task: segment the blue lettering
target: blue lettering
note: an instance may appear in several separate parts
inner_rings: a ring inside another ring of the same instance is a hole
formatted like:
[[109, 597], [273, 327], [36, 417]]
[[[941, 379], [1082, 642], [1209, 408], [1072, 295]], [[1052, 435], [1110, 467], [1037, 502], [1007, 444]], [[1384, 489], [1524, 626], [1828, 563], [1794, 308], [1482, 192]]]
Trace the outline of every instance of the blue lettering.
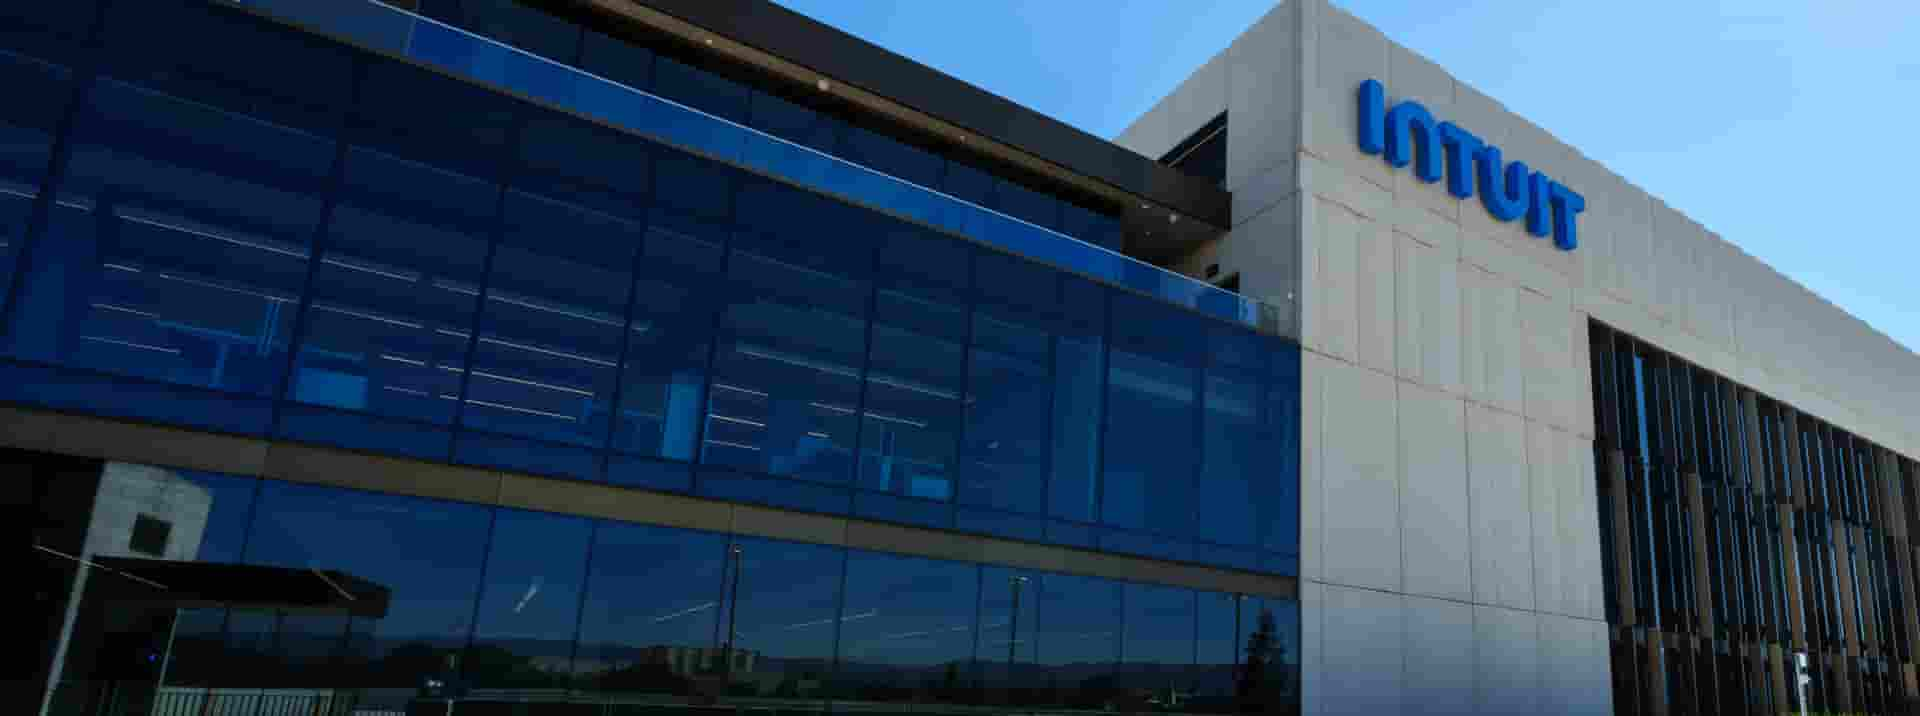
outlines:
[[1465, 129], [1450, 122], [1439, 121], [1417, 101], [1405, 100], [1387, 109], [1383, 83], [1369, 78], [1361, 83], [1356, 93], [1358, 142], [1362, 152], [1381, 156], [1391, 167], [1402, 168], [1413, 163], [1416, 178], [1430, 184], [1446, 176], [1448, 193], [1461, 200], [1473, 198], [1477, 183], [1482, 205], [1495, 220], [1508, 223], [1525, 215], [1525, 230], [1537, 237], [1552, 236], [1558, 249], [1572, 251], [1578, 247], [1577, 216], [1587, 208], [1583, 196], [1520, 161], [1505, 163], [1500, 147], [1487, 143]]
[[1501, 150], [1497, 146], [1487, 145], [1481, 150], [1477, 164], [1482, 202], [1491, 216], [1501, 222], [1511, 221], [1519, 217], [1526, 209], [1530, 202], [1528, 178], [1532, 170], [1523, 162], [1518, 161], [1505, 165], [1503, 182]]
[[1359, 146], [1364, 153], [1377, 155], [1381, 154], [1385, 147], [1385, 122], [1384, 89], [1380, 82], [1369, 79], [1362, 83], [1358, 91]]
[[1483, 147], [1481, 140], [1465, 130], [1449, 122], [1442, 122], [1439, 126], [1439, 136], [1445, 150], [1445, 161], [1449, 192], [1456, 197], [1463, 199], [1472, 198], [1474, 191], [1474, 169], [1472, 163]]
[[1553, 221], [1555, 243], [1558, 248], [1568, 251], [1574, 250], [1578, 245], [1576, 215], [1586, 208], [1584, 197], [1571, 189], [1557, 182], [1551, 182], [1548, 189], [1554, 216]]
[[1422, 182], [1433, 183], [1442, 177], [1436, 134], [1437, 126], [1430, 112], [1417, 102], [1409, 100], [1401, 102], [1388, 111], [1386, 118], [1385, 160], [1396, 168], [1404, 167], [1415, 158], [1415, 174]]
[[1552, 180], [1543, 173], [1533, 172], [1529, 178], [1530, 203], [1528, 208], [1526, 225], [1527, 231], [1537, 237], [1547, 237], [1551, 231], [1549, 190]]

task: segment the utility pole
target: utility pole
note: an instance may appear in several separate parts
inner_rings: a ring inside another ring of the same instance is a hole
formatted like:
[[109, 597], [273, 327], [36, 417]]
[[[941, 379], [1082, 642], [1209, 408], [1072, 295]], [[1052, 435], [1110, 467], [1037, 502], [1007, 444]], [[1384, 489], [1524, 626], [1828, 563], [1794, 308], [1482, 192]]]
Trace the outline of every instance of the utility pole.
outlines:
[[1007, 676], [1010, 684], [1013, 678], [1013, 669], [1018, 641], [1018, 624], [1022, 586], [1029, 581], [1026, 576], [1011, 576], [1009, 581], [1012, 592], [1012, 613], [1010, 621], [1010, 631], [1008, 644], [1007, 665]]

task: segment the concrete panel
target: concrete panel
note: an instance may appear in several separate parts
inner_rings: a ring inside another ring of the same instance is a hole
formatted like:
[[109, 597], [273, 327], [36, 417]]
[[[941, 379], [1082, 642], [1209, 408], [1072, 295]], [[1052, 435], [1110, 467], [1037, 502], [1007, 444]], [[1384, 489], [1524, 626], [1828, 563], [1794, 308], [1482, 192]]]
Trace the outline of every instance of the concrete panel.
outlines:
[[1323, 623], [1325, 615], [1324, 586], [1318, 582], [1304, 581], [1300, 584], [1301, 616], [1301, 709], [1303, 716], [1318, 716], [1324, 713], [1325, 669], [1322, 661], [1323, 643]]
[[1604, 623], [1542, 614], [1539, 618], [1540, 683], [1538, 692], [1540, 713], [1604, 716], [1611, 713], [1610, 663]]
[[1399, 257], [1396, 273], [1398, 309], [1396, 313], [1396, 375], [1455, 395], [1462, 392], [1461, 370], [1462, 350], [1460, 265], [1442, 249], [1402, 236], [1395, 236], [1395, 244]]
[[[1404, 100], [1418, 101], [1433, 113], [1437, 119], [1451, 118], [1455, 84], [1452, 78], [1438, 65], [1399, 44], [1388, 41], [1388, 76], [1382, 79], [1386, 89], [1388, 106]], [[1409, 167], [1392, 173], [1392, 187], [1395, 199], [1405, 205], [1422, 208], [1451, 223], [1458, 223], [1462, 203], [1446, 191], [1444, 179], [1430, 183], [1421, 181]]]
[[1312, 233], [1303, 233], [1303, 241], [1315, 244], [1318, 263], [1312, 275], [1314, 281], [1304, 285], [1303, 308], [1308, 319], [1302, 341], [1305, 346], [1320, 350], [1332, 357], [1349, 361], [1359, 361], [1362, 344], [1375, 345], [1361, 337], [1379, 329], [1369, 322], [1375, 317], [1377, 282], [1363, 278], [1361, 260], [1374, 256], [1373, 246], [1387, 239], [1377, 222], [1323, 198], [1316, 198], [1313, 210], [1316, 225]]
[[1404, 598], [1405, 641], [1404, 666], [1404, 713], [1410, 716], [1436, 714], [1472, 714], [1475, 706], [1475, 664], [1472, 656], [1475, 649], [1474, 608], [1467, 604], [1409, 596]]
[[1361, 219], [1354, 234], [1355, 274], [1353, 282], [1355, 293], [1355, 347], [1357, 360], [1363, 366], [1387, 374], [1394, 373], [1396, 358], [1395, 342], [1396, 332], [1396, 239], [1386, 223], [1371, 219]]
[[1399, 382], [1399, 436], [1400, 440], [1402, 552], [1405, 569], [1402, 591], [1464, 601], [1472, 599], [1470, 511], [1468, 501], [1465, 403], [1461, 398]]
[[1476, 674], [1475, 707], [1473, 713], [1485, 715], [1536, 716], [1539, 712], [1539, 681], [1541, 669], [1538, 635], [1538, 614], [1477, 605], [1474, 609], [1475, 623], [1474, 661]]
[[1462, 360], [1463, 384], [1470, 399], [1516, 413], [1522, 410], [1523, 385], [1518, 311], [1519, 289], [1511, 283], [1470, 264], [1462, 263], [1460, 273], [1462, 304]]
[[1297, 169], [1292, 159], [1288, 158], [1259, 171], [1243, 182], [1242, 186], [1233, 190], [1231, 215], [1236, 228], [1256, 219], [1264, 217], [1267, 211], [1277, 206], [1283, 200], [1298, 194], [1299, 185]]
[[1498, 605], [1518, 609], [1534, 608], [1532, 541], [1528, 491], [1526, 444], [1523, 420], [1517, 416], [1471, 404], [1467, 405], [1468, 443], [1468, 474], [1472, 528], [1473, 600], [1478, 603]]
[[1584, 311], [1570, 309], [1573, 314], [1570, 330], [1572, 346], [1568, 356], [1569, 370], [1575, 386], [1572, 395], [1572, 426], [1576, 434], [1590, 437], [1594, 436], [1594, 416], [1593, 387], [1589, 317]]
[[1228, 110], [1228, 77], [1230, 62], [1225, 55], [1215, 55], [1188, 76], [1172, 96], [1173, 113], [1170, 119], [1170, 129], [1175, 145], [1184, 140], [1217, 116]]
[[1573, 408], [1575, 391], [1580, 382], [1574, 374], [1575, 366], [1570, 356], [1576, 319], [1565, 301], [1522, 290], [1517, 294], [1522, 340], [1521, 360], [1523, 391], [1523, 416], [1570, 430], [1574, 427]]
[[1226, 106], [1229, 112], [1228, 145], [1230, 149], [1225, 186], [1237, 195], [1253, 188], [1251, 178], [1290, 165], [1300, 144], [1299, 133], [1300, 62], [1299, 7], [1287, 2], [1272, 9], [1231, 44], [1226, 52]]
[[15, 446], [79, 456], [243, 475], [260, 475], [264, 469], [269, 445], [265, 440], [202, 432], [194, 430], [27, 409], [13, 409], [14, 417], [7, 422], [8, 441]]
[[1374, 716], [1401, 712], [1403, 705], [1405, 619], [1401, 595], [1326, 586], [1323, 600], [1320, 713], [1330, 716]]
[[1571, 463], [1571, 435], [1530, 420], [1525, 428], [1527, 445], [1535, 607], [1538, 611], [1560, 614], [1574, 614], [1572, 605], [1579, 597], [1574, 591], [1585, 586], [1574, 579], [1573, 530], [1577, 528], [1566, 520], [1574, 492], [1579, 489], [1577, 472]]
[[1321, 519], [1324, 579], [1329, 583], [1392, 590], [1401, 586], [1398, 452], [1388, 447], [1397, 444], [1395, 382], [1389, 377], [1347, 364], [1329, 361], [1323, 386], [1321, 440], [1321, 490], [1325, 507]]
[[1576, 479], [1573, 486], [1565, 495], [1572, 499], [1561, 501], [1567, 511], [1561, 517], [1573, 539], [1570, 568], [1573, 587], [1569, 596], [1568, 612], [1574, 616], [1596, 620], [1605, 620], [1603, 562], [1599, 526], [1599, 498], [1596, 484], [1597, 472], [1592, 438], [1577, 436], [1572, 438], [1570, 458]]
[[1323, 0], [1305, 0], [1302, 10], [1307, 23], [1302, 33], [1308, 65], [1303, 110], [1305, 119], [1303, 143], [1305, 150], [1383, 188], [1392, 188], [1390, 168], [1376, 156], [1360, 153], [1356, 143], [1357, 89], [1367, 78], [1386, 82], [1389, 77], [1387, 40], [1378, 30]]
[[1158, 159], [1179, 140], [1172, 135], [1171, 120], [1174, 111], [1172, 101], [1173, 95], [1170, 93], [1136, 119], [1116, 138], [1115, 143], [1138, 154]]

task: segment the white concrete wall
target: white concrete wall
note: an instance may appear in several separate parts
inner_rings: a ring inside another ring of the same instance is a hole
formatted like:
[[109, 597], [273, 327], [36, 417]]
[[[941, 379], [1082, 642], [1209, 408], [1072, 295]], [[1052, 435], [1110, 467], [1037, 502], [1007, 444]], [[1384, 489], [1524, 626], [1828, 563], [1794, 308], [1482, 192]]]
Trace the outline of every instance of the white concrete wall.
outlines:
[[[1307, 714], [1474, 713], [1611, 713], [1592, 446], [1594, 430], [1586, 326], [1590, 316], [1908, 456], [1920, 455], [1920, 358], [1726, 242], [1326, 0], [1286, 0], [1126, 132], [1121, 144], [1156, 157], [1224, 109], [1228, 111], [1228, 188], [1234, 191], [1234, 228], [1190, 259], [1189, 270], [1217, 261], [1249, 294], [1298, 293], [1302, 348], [1301, 533], [1303, 702]], [[1354, 92], [1368, 78], [1384, 83], [1389, 104], [1410, 97], [1586, 196], [1578, 250], [1568, 253], [1488, 215], [1477, 198], [1465, 201], [1357, 149]]]

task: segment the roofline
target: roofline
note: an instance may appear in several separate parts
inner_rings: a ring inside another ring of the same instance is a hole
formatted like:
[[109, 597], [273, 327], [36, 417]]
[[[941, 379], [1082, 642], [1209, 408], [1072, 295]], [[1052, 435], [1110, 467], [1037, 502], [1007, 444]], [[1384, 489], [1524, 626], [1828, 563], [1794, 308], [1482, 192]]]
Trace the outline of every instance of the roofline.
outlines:
[[[765, 70], [811, 85], [818, 79], [831, 80], [827, 86], [838, 98], [1000, 161], [1009, 162], [1119, 203], [1149, 202], [1221, 227], [1230, 226], [1231, 193], [1215, 184], [1187, 174], [818, 21], [763, 0], [550, 0], [592, 14], [645, 25], [656, 31], [668, 32]], [[731, 42], [685, 36], [700, 29]]]

